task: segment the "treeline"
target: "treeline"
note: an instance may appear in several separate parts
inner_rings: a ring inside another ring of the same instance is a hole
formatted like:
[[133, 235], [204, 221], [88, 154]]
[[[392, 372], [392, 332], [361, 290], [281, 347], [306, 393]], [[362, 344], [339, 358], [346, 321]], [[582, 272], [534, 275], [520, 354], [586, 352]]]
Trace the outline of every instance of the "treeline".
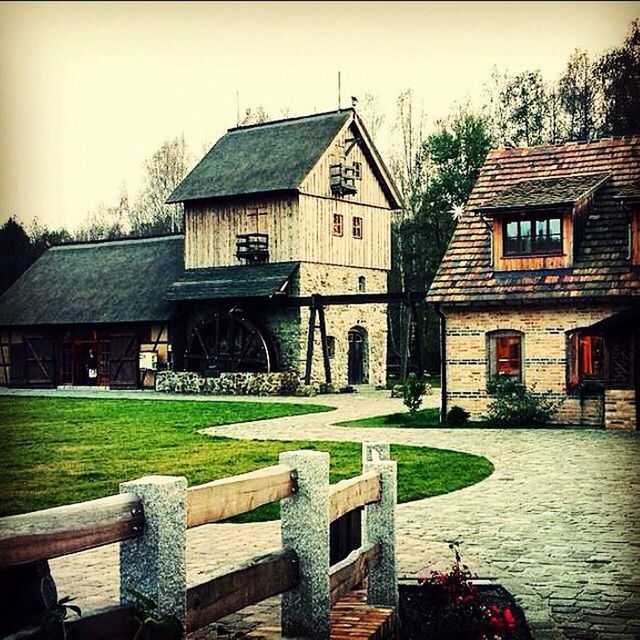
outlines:
[[[391, 169], [402, 196], [404, 208], [393, 225], [391, 289], [427, 290], [437, 271], [456, 224], [489, 150], [505, 144], [530, 145], [594, 139], [600, 137], [640, 134], [640, 23], [636, 20], [631, 25], [625, 41], [593, 60], [586, 51], [577, 50], [570, 56], [560, 77], [546, 80], [538, 69], [516, 74], [494, 72], [488, 80], [482, 106], [474, 108], [468, 105], [458, 106], [450, 116], [430, 125], [424, 112], [416, 103], [410, 90], [398, 97], [396, 112], [387, 129], [390, 146], [384, 155], [391, 159]], [[424, 366], [434, 374], [439, 369], [438, 318], [425, 304], [420, 311], [418, 327]], [[402, 357], [409, 327], [407, 315], [396, 309], [392, 314], [391, 345], [397, 359]], [[387, 118], [378, 111], [376, 97], [366, 96], [359, 111], [375, 137], [383, 133]]]

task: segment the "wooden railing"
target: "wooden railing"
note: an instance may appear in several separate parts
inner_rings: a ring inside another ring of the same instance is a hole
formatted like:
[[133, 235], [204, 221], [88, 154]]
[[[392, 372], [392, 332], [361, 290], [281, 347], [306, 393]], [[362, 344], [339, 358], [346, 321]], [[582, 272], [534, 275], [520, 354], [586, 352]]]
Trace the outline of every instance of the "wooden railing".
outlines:
[[[69, 622], [69, 627], [85, 637], [130, 640], [136, 630], [128, 587], [132, 587], [156, 599], [160, 612], [180, 618], [187, 632], [194, 631], [221, 618], [277, 594], [296, 592], [293, 598], [283, 598], [283, 630], [311, 637], [327, 637], [329, 609], [339, 598], [371, 575], [369, 592], [380, 593], [380, 576], [373, 575], [384, 552], [393, 556], [393, 530], [386, 540], [371, 538], [376, 526], [389, 530], [389, 505], [395, 505], [395, 480], [391, 483], [393, 496], [385, 495], [384, 469], [392, 469], [395, 479], [395, 463], [387, 461], [371, 462], [371, 453], [382, 449], [379, 445], [363, 445], [365, 473], [330, 486], [328, 482], [328, 453], [306, 451], [290, 452], [281, 455], [281, 464], [188, 488], [183, 478], [153, 476], [123, 484], [119, 495], [17, 516], [0, 519], [0, 567], [29, 563], [121, 541], [121, 604]], [[216, 522], [278, 500], [283, 501], [282, 520], [284, 548], [254, 559], [245, 564], [186, 589], [186, 529]], [[368, 513], [366, 543], [332, 568], [329, 564], [329, 523], [362, 507], [381, 507], [387, 497], [386, 510]], [[318, 601], [318, 589], [325, 592], [326, 606], [300, 607], [301, 603]], [[150, 574], [149, 566], [174, 566], [174, 573]], [[326, 524], [319, 527], [313, 525], [313, 517]], [[158, 536], [165, 536], [162, 546], [155, 542]], [[314, 509], [320, 500], [327, 508]], [[286, 464], [286, 460], [297, 460], [296, 465]], [[169, 545], [167, 536], [176, 537]], [[318, 462], [323, 472], [318, 476]]]

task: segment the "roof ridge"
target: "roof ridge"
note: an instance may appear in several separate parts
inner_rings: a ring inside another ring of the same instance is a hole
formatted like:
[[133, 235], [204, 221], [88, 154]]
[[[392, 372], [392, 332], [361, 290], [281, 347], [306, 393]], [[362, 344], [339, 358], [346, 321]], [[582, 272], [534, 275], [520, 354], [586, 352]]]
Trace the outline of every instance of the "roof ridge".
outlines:
[[587, 140], [568, 140], [556, 142], [551, 142], [534, 145], [528, 145], [508, 147], [503, 145], [491, 149], [489, 153], [500, 152], [524, 152], [534, 150], [540, 150], [544, 149], [555, 150], [561, 148], [578, 147], [602, 145], [607, 142], [625, 141], [634, 142], [640, 142], [640, 134], [631, 134], [620, 136], [608, 136]]
[[250, 129], [285, 123], [330, 115], [351, 112], [356, 112], [352, 106], [348, 108], [338, 109], [319, 113], [296, 116], [288, 118], [282, 118], [275, 120], [271, 120], [259, 123], [244, 125], [238, 125], [227, 130], [228, 133], [237, 131]]
[[48, 249], [53, 250], [61, 250], [74, 249], [86, 247], [94, 247], [101, 244], [110, 245], [135, 244], [136, 243], [154, 242], [171, 239], [180, 239], [185, 237], [183, 233], [165, 234], [153, 236], [121, 237], [117, 238], [90, 240], [82, 241], [84, 240], [65, 242], [53, 245]]

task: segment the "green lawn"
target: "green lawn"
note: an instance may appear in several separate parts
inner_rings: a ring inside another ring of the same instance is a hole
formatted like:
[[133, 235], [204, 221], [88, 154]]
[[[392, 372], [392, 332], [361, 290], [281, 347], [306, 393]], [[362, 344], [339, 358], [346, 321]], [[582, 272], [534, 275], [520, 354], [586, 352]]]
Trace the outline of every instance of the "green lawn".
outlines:
[[[320, 449], [331, 452], [331, 482], [358, 474], [360, 467], [360, 445], [356, 443], [297, 441], [284, 442], [240, 440], [197, 434], [198, 429], [208, 426], [327, 410], [322, 406], [270, 403], [149, 400], [44, 398], [0, 397], [0, 467], [2, 471], [0, 494], [0, 515], [10, 515], [117, 493], [119, 482], [150, 474], [173, 474], [186, 476], [190, 484], [197, 484], [277, 463], [280, 451], [302, 448]], [[392, 456], [398, 461], [400, 502], [448, 492], [481, 481], [494, 470], [486, 458], [451, 451], [397, 446], [392, 448]], [[278, 516], [277, 503], [244, 515], [242, 520], [261, 520]], [[300, 416], [300, 434], [304, 435], [304, 417]]]
[[356, 427], [377, 427], [400, 428], [420, 428], [424, 429], [435, 428], [476, 429], [512, 429], [516, 428], [527, 429], [556, 428], [572, 428], [562, 425], [551, 425], [545, 426], [537, 425], [518, 427], [508, 427], [496, 426], [486, 421], [470, 421], [462, 425], [450, 425], [446, 423], [441, 423], [439, 419], [439, 408], [429, 408], [417, 411], [413, 417], [407, 412], [390, 414], [357, 420], [336, 423], [337, 426]]

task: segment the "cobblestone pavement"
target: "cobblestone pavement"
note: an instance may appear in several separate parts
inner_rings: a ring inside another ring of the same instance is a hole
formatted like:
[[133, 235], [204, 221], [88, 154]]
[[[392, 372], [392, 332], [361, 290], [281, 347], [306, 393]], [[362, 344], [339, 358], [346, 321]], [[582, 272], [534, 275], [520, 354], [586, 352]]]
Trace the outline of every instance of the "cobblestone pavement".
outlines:
[[[332, 440], [379, 441], [457, 449], [487, 456], [495, 465], [495, 473], [481, 483], [448, 495], [414, 502], [398, 507], [398, 556], [400, 573], [414, 573], [431, 562], [443, 566], [447, 559], [446, 540], [462, 539], [464, 559], [481, 575], [496, 578], [513, 593], [524, 608], [537, 639], [616, 640], [640, 640], [640, 434], [584, 430], [371, 429], [335, 427], [329, 423], [361, 416], [400, 410], [401, 403], [376, 393], [345, 397], [313, 398], [314, 402], [337, 405], [334, 412], [212, 428], [206, 433], [242, 438], [293, 439], [302, 437]], [[279, 546], [279, 524], [275, 522], [246, 525], [209, 525], [188, 532], [188, 578], [190, 585], [248, 557]], [[117, 601], [117, 547], [111, 546], [51, 561], [61, 595], [72, 594], [87, 608]], [[272, 599], [250, 611], [252, 621], [272, 623], [277, 614], [277, 600]], [[430, 397], [428, 403], [435, 406], [437, 397]]]

